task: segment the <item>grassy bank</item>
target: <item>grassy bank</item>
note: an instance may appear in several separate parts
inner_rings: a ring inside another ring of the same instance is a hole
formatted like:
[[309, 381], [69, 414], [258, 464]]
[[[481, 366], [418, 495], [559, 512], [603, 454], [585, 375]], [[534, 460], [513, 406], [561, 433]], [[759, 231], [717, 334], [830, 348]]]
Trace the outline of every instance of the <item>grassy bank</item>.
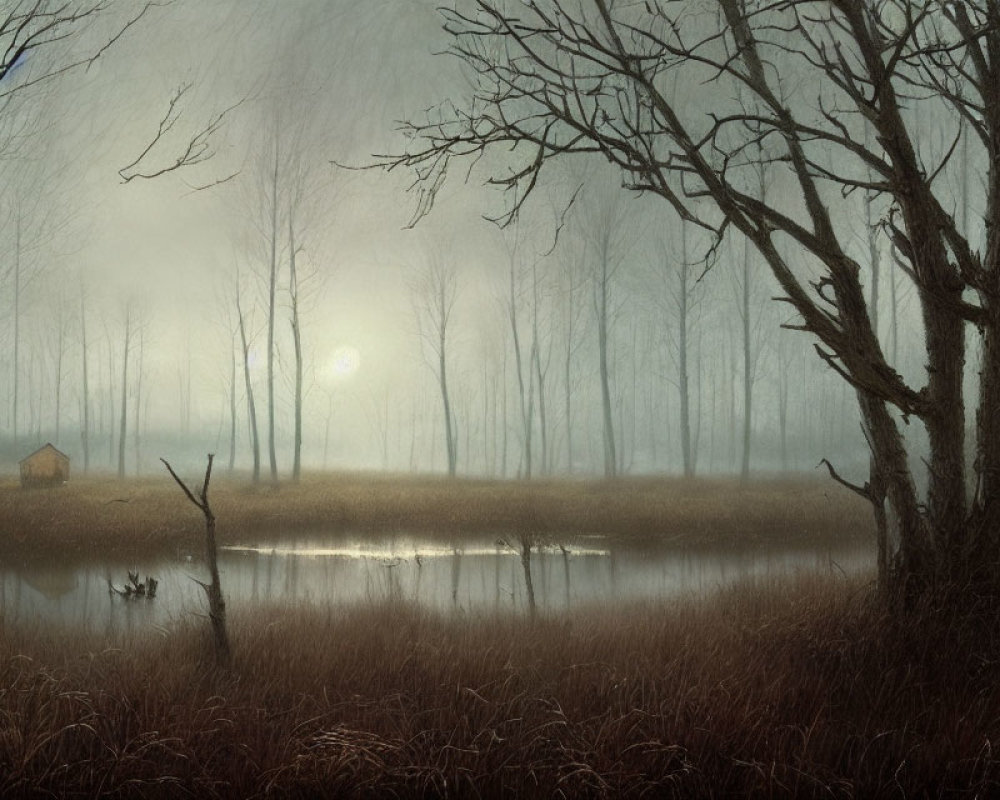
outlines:
[[[745, 544], [771, 540], [805, 544], [823, 539], [871, 536], [871, 514], [865, 503], [830, 481], [762, 481], [744, 485], [732, 480], [686, 480], [663, 478], [629, 478], [612, 481], [539, 480], [530, 482], [447, 479], [428, 477], [339, 474], [306, 476], [300, 484], [260, 485], [217, 477], [211, 486], [211, 501], [219, 522], [220, 543], [227, 544], [266, 534], [271, 541], [306, 531], [413, 532], [444, 536], [468, 534], [508, 535], [521, 531], [559, 535], [602, 534], [684, 544]], [[142, 480], [76, 479], [62, 489], [22, 491], [13, 480], [0, 485], [0, 556], [28, 557], [42, 551], [75, 555], [115, 552], [132, 555], [200, 546], [200, 516], [166, 475]], [[201, 475], [190, 476], [197, 485]]]
[[267, 610], [233, 617], [234, 669], [229, 673], [211, 670], [202, 622], [113, 641], [73, 631], [3, 629], [0, 641], [0, 796], [103, 794], [133, 797], [308, 797], [321, 792], [336, 797], [842, 797], [993, 796], [1000, 788], [1000, 762], [990, 746], [1000, 735], [1000, 646], [996, 621], [962, 627], [948, 621], [896, 624], [874, 611], [862, 581], [829, 580], [734, 588], [710, 601], [571, 612], [528, 624], [524, 619], [432, 615], [404, 607]]

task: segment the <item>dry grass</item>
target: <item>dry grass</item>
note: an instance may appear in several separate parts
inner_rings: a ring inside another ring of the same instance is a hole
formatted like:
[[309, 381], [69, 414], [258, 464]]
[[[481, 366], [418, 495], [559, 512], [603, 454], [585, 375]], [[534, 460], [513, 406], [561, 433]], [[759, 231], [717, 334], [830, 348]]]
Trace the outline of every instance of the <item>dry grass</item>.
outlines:
[[734, 588], [709, 601], [581, 610], [528, 623], [522, 618], [437, 616], [400, 606], [256, 611], [233, 618], [234, 671], [214, 673], [208, 665], [208, 642], [198, 621], [115, 643], [74, 631], [5, 629], [0, 639], [0, 796], [257, 797], [838, 797], [997, 796], [1000, 768], [991, 746], [1000, 734], [1000, 649], [996, 619], [974, 630], [925, 619], [920, 634], [875, 612], [860, 581], [829, 580]]
[[[745, 486], [731, 480], [686, 480], [663, 478], [633, 478], [610, 481], [541, 480], [529, 482], [442, 479], [429, 477], [340, 474], [307, 476], [300, 484], [260, 485], [217, 477], [213, 482], [211, 496], [223, 545], [263, 532], [272, 539], [305, 531], [412, 532], [447, 536], [472, 533], [504, 535], [523, 530], [564, 535], [596, 533], [686, 544], [754, 544], [764, 540], [803, 543], [848, 536], [871, 537], [870, 511], [864, 503], [828, 480], [756, 482]], [[202, 521], [167, 476], [140, 480], [80, 479], [60, 489], [23, 491], [12, 481], [0, 485], [0, 555], [25, 557], [38, 552], [55, 551], [77, 557], [114, 551], [131, 555], [192, 546]]]

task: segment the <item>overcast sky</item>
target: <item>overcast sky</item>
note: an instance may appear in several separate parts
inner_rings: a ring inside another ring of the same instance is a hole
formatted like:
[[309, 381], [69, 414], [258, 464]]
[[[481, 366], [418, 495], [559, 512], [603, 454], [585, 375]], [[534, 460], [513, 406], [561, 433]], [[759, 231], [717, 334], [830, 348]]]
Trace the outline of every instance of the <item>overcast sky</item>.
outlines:
[[[430, 259], [446, 257], [462, 277], [452, 328], [456, 389], [465, 435], [486, 436], [492, 380], [505, 380], [513, 420], [513, 375], [501, 304], [512, 238], [527, 269], [551, 243], [556, 216], [579, 172], [566, 185], [542, 188], [530, 219], [519, 231], [502, 233], [482, 218], [504, 202], [474, 174], [469, 183], [450, 179], [432, 214], [414, 230], [406, 230], [417, 200], [405, 191], [412, 174], [343, 170], [333, 162], [360, 165], [405, 146], [396, 124], [446, 100], [460, 101], [470, 87], [456, 59], [438, 55], [448, 44], [432, 0], [177, 0], [151, 11], [94, 65], [61, 78], [32, 100], [34, 140], [24, 151], [8, 198], [35, 198], [30, 226], [39, 243], [25, 254], [25, 266], [38, 275], [23, 307], [22, 378], [34, 381], [38, 398], [52, 381], [38, 366], [51, 338], [44, 312], [60, 291], [74, 299], [84, 285], [90, 312], [91, 389], [98, 398], [114, 394], [105, 353], [116, 350], [127, 301], [138, 307], [147, 330], [145, 423], [151, 430], [176, 428], [187, 369], [193, 390], [193, 426], [213, 448], [223, 447], [230, 363], [234, 271], [262, 275], [267, 259], [259, 224], [266, 155], [276, 133], [294, 146], [308, 178], [300, 267], [319, 278], [304, 307], [303, 333], [307, 366], [307, 453], [315, 463], [331, 408], [336, 464], [379, 466], [373, 447], [380, 426], [392, 427], [395, 466], [413, 464], [415, 409], [422, 409], [420, 448], [438, 434], [435, 378], [417, 338], [411, 283]], [[662, 432], [661, 451], [669, 446], [676, 364], [671, 359], [670, 272], [663, 273], [663, 252], [679, 258], [677, 231], [665, 234], [663, 207], [626, 197], [629, 242], [617, 294], [617, 404], [638, 414], [642, 392], [651, 396], [645, 426]], [[693, 342], [709, 341], [713, 361], [695, 374], [704, 387], [705, 416], [714, 412], [721, 379], [735, 394], [731, 300], [737, 295], [728, 276], [705, 289], [716, 299], [697, 307], [705, 322]], [[152, 170], [162, 167], [220, 110], [235, 106], [211, 140], [212, 157], [193, 167], [125, 184], [119, 174], [148, 144], [178, 88], [186, 85], [180, 116], [169, 137], [139, 166]], [[582, 215], [563, 252], [546, 261], [545, 331], [554, 429], [560, 353], [561, 271], [584, 251], [588, 223]], [[600, 451], [593, 337], [588, 331], [591, 303], [581, 301], [580, 345], [572, 379], [581, 438]], [[290, 350], [286, 295], [281, 295], [278, 328], [280, 377], [278, 416], [284, 448], [290, 423]], [[778, 311], [768, 307], [769, 277], [755, 280], [755, 302], [760, 309], [759, 346], [777, 353]], [[251, 304], [255, 349], [263, 348], [262, 281], [257, 280]], [[356, 373], [336, 375], [333, 358], [347, 346], [358, 353]], [[618, 178], [596, 168], [588, 173], [591, 185], [614, 193]], [[67, 425], [77, 424], [80, 403], [75, 378], [64, 413]], [[19, 417], [35, 414], [43, 437], [53, 412], [37, 412], [22, 400]], [[245, 396], [239, 395], [241, 459], [245, 464]], [[822, 401], [850, 409], [840, 386]], [[851, 426], [849, 409], [824, 435]], [[390, 423], [378, 422], [378, 406], [389, 407]], [[730, 401], [727, 426], [735, 425], [735, 401]], [[657, 387], [641, 388], [640, 372]], [[633, 425], [633, 440], [649, 438]], [[9, 224], [0, 233], [10, 243]]]
[[[261, 127], [271, 113], [292, 115], [289, 124], [312, 119], [324, 135], [314, 138], [306, 155], [318, 180], [331, 185], [315, 201], [315, 248], [307, 244], [307, 256], [326, 278], [326, 287], [309, 316], [311, 339], [348, 342], [366, 353], [365, 369], [376, 368], [400, 322], [400, 268], [420, 257], [410, 241], [430, 234], [403, 233], [410, 211], [408, 199], [398, 195], [402, 179], [380, 173], [346, 173], [330, 164], [334, 160], [360, 164], [394, 144], [393, 122], [447, 94], [452, 63], [431, 56], [430, 43], [438, 24], [431, 4], [412, 0], [364, 3], [309, 2], [255, 3], [198, 0], [161, 9], [90, 74], [79, 78], [92, 98], [85, 106], [108, 141], [94, 151], [73, 196], [85, 235], [81, 249], [66, 259], [81, 268], [99, 295], [132, 294], [155, 299], [157, 326], [166, 336], [164, 321], [176, 319], [176, 335], [190, 329], [201, 340], [200, 316], [217, 312], [219, 284], [237, 261], [256, 269], [248, 209], [254, 191], [250, 179]], [[156, 126], [175, 88], [192, 81], [192, 101], [182, 122], [192, 131], [217, 109], [246, 98], [212, 142], [217, 155], [204, 164], [153, 180], [122, 185], [116, 170], [129, 161]], [[79, 106], [63, 125], [66, 146], [87, 155], [88, 135], [78, 135]], [[188, 187], [210, 183], [237, 171], [242, 174], [215, 188], [194, 192]], [[83, 101], [64, 86], [63, 97], [75, 105]]]

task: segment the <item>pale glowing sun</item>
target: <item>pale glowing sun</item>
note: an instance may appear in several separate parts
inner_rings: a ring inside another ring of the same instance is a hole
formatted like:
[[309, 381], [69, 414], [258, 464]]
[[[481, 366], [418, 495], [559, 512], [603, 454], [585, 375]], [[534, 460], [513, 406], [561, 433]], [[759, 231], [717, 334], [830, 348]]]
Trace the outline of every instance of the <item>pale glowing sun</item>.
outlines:
[[344, 345], [337, 348], [333, 353], [331, 367], [333, 374], [338, 377], [348, 377], [356, 373], [360, 365], [360, 352], [353, 346]]

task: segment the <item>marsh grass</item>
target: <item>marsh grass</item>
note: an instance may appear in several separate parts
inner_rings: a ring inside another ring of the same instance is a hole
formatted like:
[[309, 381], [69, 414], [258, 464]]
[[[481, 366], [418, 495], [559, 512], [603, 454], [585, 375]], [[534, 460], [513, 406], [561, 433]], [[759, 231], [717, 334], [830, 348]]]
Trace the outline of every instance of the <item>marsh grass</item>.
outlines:
[[[769, 542], [797, 544], [873, 536], [869, 509], [862, 501], [829, 481], [775, 480], [744, 485], [730, 480], [685, 480], [665, 478], [629, 478], [610, 481], [541, 480], [528, 482], [472, 480], [365, 474], [307, 475], [299, 484], [257, 485], [216, 475], [212, 485], [212, 505], [217, 517], [220, 545], [266, 536], [272, 542], [314, 531], [391, 534], [401, 532], [444, 537], [470, 534], [509, 536], [525, 531], [536, 537], [599, 534], [657, 543], [743, 546]], [[184, 503], [168, 476], [138, 480], [76, 479], [61, 489], [23, 491], [12, 481], [0, 484], [0, 556], [30, 557], [38, 553], [58, 553], [71, 558], [113, 553], [135, 556], [156, 552], [167, 553], [197, 547], [199, 519]]]
[[233, 669], [213, 670], [207, 630], [197, 621], [112, 641], [74, 630], [5, 628], [0, 637], [0, 793], [4, 797], [102, 793], [132, 797], [701, 797], [838, 797], [997, 796], [1000, 767], [991, 745], [1000, 733], [1000, 644], [996, 617], [958, 625], [926, 608], [920, 626], [879, 613], [862, 579], [804, 578], [736, 586], [708, 599], [582, 609], [540, 617], [440, 615], [397, 604], [333, 608], [265, 608], [233, 613]]

